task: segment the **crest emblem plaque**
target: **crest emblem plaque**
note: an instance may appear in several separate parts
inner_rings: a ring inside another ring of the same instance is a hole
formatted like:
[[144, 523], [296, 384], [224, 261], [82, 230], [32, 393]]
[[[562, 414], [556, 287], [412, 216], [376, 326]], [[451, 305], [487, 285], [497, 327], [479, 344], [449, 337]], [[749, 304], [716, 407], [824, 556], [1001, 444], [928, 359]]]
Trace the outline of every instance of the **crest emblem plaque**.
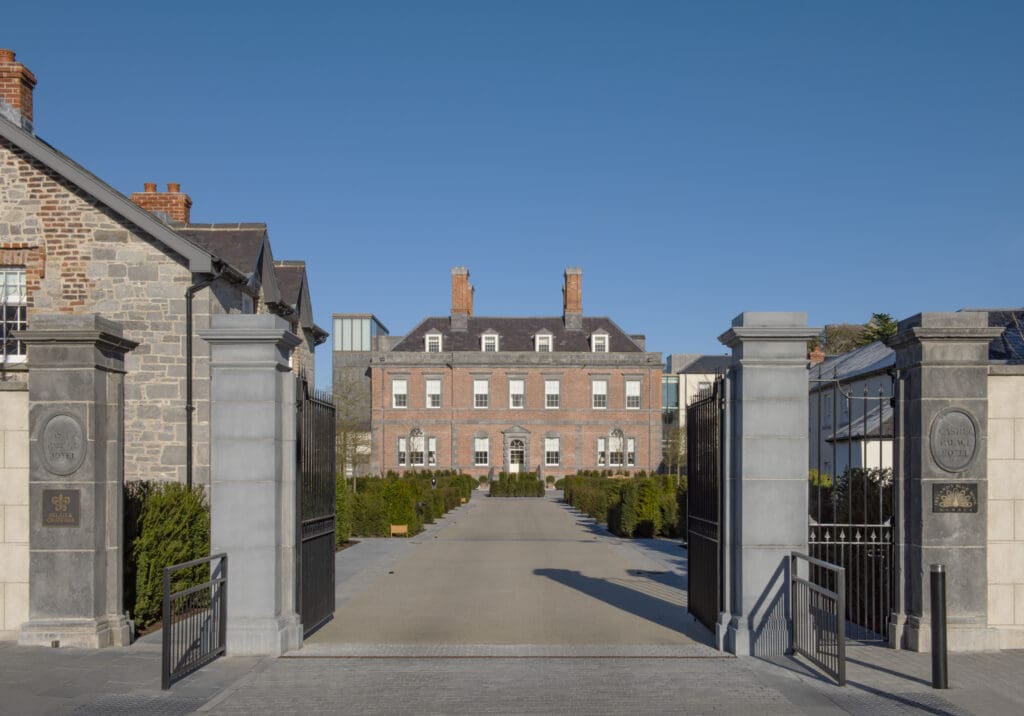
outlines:
[[78, 418], [68, 413], [56, 413], [47, 419], [40, 434], [40, 439], [42, 450], [42, 461], [46, 469], [52, 474], [66, 476], [76, 472], [84, 461], [86, 450], [85, 433], [82, 425]]

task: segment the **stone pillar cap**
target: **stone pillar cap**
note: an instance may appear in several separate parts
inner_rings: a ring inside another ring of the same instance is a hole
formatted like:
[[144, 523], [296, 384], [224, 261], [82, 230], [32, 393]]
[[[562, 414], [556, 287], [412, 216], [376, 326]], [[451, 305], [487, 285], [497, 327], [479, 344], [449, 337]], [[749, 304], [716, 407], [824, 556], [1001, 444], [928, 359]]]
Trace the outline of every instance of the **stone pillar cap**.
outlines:
[[138, 346], [138, 342], [125, 338], [120, 324], [102, 317], [98, 314], [38, 314], [31, 317], [30, 327], [24, 330], [15, 332], [15, 337], [25, 343], [91, 343], [100, 344], [105, 348], [127, 352], [132, 350]]

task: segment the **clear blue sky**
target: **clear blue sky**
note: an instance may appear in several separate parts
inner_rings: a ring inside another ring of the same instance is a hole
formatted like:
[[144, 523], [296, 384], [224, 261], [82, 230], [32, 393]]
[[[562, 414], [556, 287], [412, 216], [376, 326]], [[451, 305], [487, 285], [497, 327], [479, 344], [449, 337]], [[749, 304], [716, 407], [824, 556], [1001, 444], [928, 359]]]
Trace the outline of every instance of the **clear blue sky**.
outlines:
[[[132, 3], [19, 2], [4, 4], [0, 40], [37, 74], [37, 133], [127, 195], [147, 181], [177, 181], [193, 197], [195, 221], [267, 221], [277, 258], [307, 259], [318, 323], [329, 329], [331, 312], [373, 311], [395, 333], [406, 333], [425, 315], [447, 315], [451, 266], [467, 265], [475, 285], [477, 315], [558, 315], [563, 268], [582, 265], [585, 313], [610, 316], [629, 332], [646, 333], [650, 351], [724, 353], [716, 338], [742, 310], [805, 310], [812, 324], [865, 321], [874, 310], [902, 317], [924, 310], [1020, 305], [1024, 221], [1024, 2], [609, 2], [564, 0], [138, 3]], [[329, 380], [329, 350], [321, 349], [319, 383]]]

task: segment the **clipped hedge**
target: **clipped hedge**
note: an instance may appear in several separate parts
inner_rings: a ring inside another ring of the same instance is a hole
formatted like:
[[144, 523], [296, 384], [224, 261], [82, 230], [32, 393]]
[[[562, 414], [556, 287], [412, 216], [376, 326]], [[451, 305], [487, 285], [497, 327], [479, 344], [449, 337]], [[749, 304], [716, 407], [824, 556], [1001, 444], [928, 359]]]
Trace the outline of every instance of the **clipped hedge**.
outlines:
[[347, 495], [338, 502], [340, 526], [342, 519], [340, 511], [347, 505], [351, 505], [349, 536], [372, 537], [389, 536], [391, 524], [408, 524], [410, 534], [415, 534], [444, 514], [470, 499], [477, 482], [470, 476], [447, 471], [423, 471], [398, 474], [390, 471], [385, 477], [362, 477], [355, 480], [355, 493], [351, 494], [352, 482], [341, 480]]
[[[137, 627], [142, 628], [158, 620], [162, 610], [163, 569], [172, 565], [208, 556], [210, 548], [210, 513], [203, 488], [197, 486], [190, 489], [176, 482], [151, 482], [147, 484], [129, 483], [126, 487], [126, 536], [135, 535], [131, 542], [131, 564], [134, 575], [134, 603], [131, 611]], [[209, 566], [201, 565], [194, 568], [177, 572], [173, 578], [171, 588], [176, 591], [205, 582], [209, 576]]]
[[672, 475], [639, 476], [627, 479], [616, 479], [591, 474], [566, 477], [562, 482], [563, 500], [600, 522], [605, 522], [611, 532], [622, 537], [677, 537], [685, 530], [686, 486], [685, 479], [679, 480]]
[[543, 497], [545, 493], [545, 482], [537, 478], [536, 473], [527, 472], [514, 475], [501, 472], [497, 481], [490, 482], [490, 497]]
[[351, 484], [340, 476], [336, 481], [336, 546], [340, 546], [350, 541], [352, 533], [354, 502], [354, 496], [352, 492]]

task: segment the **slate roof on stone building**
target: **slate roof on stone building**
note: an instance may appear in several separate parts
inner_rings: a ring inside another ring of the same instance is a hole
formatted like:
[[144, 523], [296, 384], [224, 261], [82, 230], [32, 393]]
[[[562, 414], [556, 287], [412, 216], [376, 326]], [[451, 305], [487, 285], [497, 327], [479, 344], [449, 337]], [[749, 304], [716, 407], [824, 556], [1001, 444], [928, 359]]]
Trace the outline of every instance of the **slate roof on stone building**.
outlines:
[[298, 305], [303, 281], [306, 271], [304, 262], [298, 261], [279, 261], [273, 264], [282, 301], [293, 307]]
[[452, 331], [450, 317], [428, 317], [393, 347], [391, 351], [420, 352], [424, 351], [424, 338], [427, 333], [441, 333], [443, 351], [481, 351], [481, 335], [494, 331], [499, 337], [500, 352], [535, 351], [534, 335], [546, 332], [552, 335], [553, 352], [591, 352], [590, 338], [593, 333], [603, 331], [609, 335], [608, 351], [612, 353], [640, 353], [644, 352], [629, 336], [610, 319], [605, 317], [582, 317], [582, 330], [567, 330], [562, 317], [469, 317], [467, 331]]
[[190, 224], [173, 227], [176, 232], [193, 243], [226, 261], [230, 266], [245, 275], [249, 275], [254, 271], [261, 247], [266, 237], [268, 227], [263, 223], [226, 223], [222, 224]]

